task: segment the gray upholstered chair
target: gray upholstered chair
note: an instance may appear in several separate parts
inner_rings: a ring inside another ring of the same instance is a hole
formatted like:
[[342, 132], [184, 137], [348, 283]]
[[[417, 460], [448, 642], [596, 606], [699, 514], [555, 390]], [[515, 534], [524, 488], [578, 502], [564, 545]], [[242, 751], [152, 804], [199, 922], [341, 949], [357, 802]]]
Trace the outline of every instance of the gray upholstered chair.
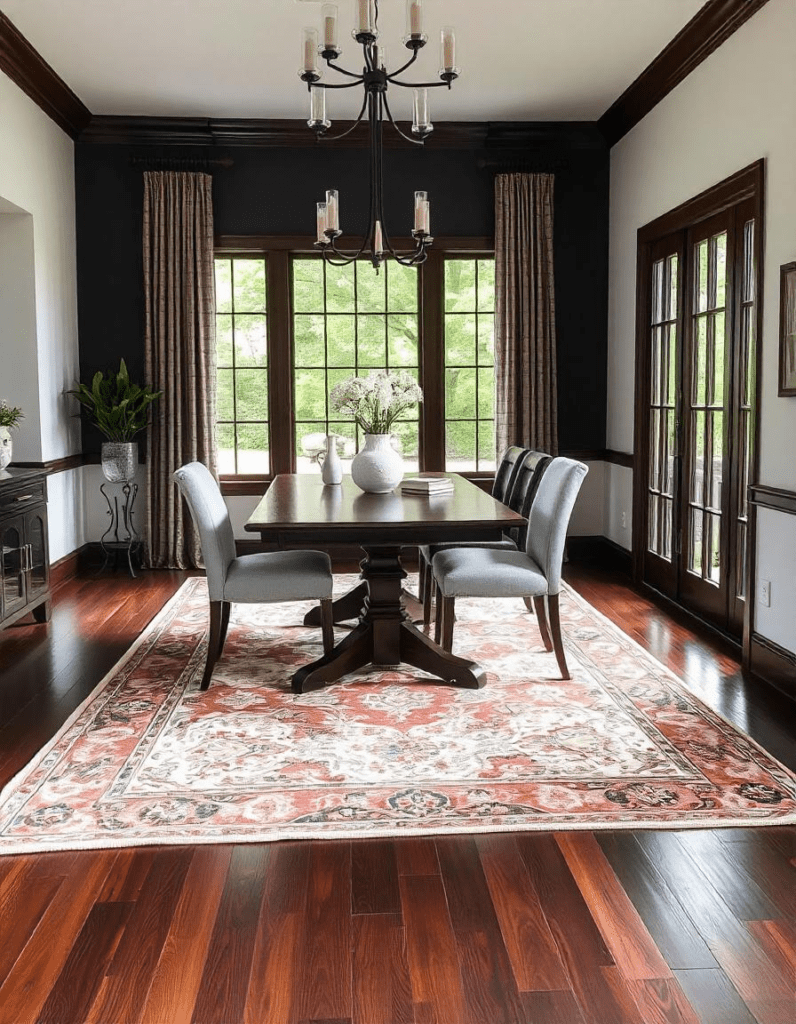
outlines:
[[460, 597], [509, 597], [532, 598], [545, 650], [554, 650], [563, 679], [570, 679], [561, 636], [558, 595], [561, 589], [561, 570], [567, 529], [576, 498], [588, 470], [584, 464], [565, 458], [554, 458], [546, 468], [530, 510], [525, 551], [469, 547], [452, 548], [435, 554], [432, 563], [432, 571], [437, 590], [436, 640], [449, 652], [452, 647], [455, 598]]
[[[538, 485], [551, 457], [543, 452], [513, 447], [507, 450], [496, 475], [492, 495], [515, 511], [527, 518]], [[499, 540], [488, 542], [445, 542], [419, 547], [420, 591], [425, 625], [430, 624], [434, 585], [430, 567], [434, 555], [440, 551], [459, 546], [516, 549], [524, 545], [525, 533], [524, 528], [513, 528]], [[514, 454], [513, 470], [499, 482], [504, 471], [504, 462], [509, 455], [518, 452], [520, 457]]]
[[192, 462], [179, 469], [172, 475], [186, 501], [199, 533], [206, 571], [210, 603], [210, 630], [206, 663], [200, 689], [207, 689], [216, 663], [223, 650], [232, 603], [266, 603], [314, 599], [320, 601], [324, 653], [328, 654], [334, 646], [332, 612], [333, 579], [329, 554], [312, 550], [267, 552], [236, 556], [234, 537], [227, 508], [215, 479], [203, 463]]

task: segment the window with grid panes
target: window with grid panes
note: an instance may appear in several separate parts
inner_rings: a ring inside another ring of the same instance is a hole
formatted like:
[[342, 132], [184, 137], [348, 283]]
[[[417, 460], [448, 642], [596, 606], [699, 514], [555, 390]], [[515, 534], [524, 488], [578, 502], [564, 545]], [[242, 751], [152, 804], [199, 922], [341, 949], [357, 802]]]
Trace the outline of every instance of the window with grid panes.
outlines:
[[494, 416], [495, 394], [494, 357], [494, 259], [446, 258], [444, 279], [445, 433], [446, 469], [459, 472], [494, 470], [496, 465]]
[[[420, 366], [420, 335], [417, 270], [391, 261], [385, 264], [378, 275], [367, 261], [337, 267], [316, 258], [295, 256], [292, 265], [294, 364], [294, 400], [296, 467], [299, 472], [313, 471], [316, 454], [325, 447], [327, 433], [337, 435], [344, 465], [362, 445], [361, 431], [354, 422], [334, 411], [329, 396], [334, 385], [353, 376], [366, 376], [375, 370], [407, 371], [418, 379]], [[416, 407], [394, 424], [393, 433], [408, 470], [418, 470], [418, 411]]]
[[218, 467], [220, 475], [267, 475], [270, 471], [270, 448], [268, 412], [268, 337], [266, 310], [266, 266], [264, 257], [217, 257], [215, 261], [217, 363], [217, 431]]

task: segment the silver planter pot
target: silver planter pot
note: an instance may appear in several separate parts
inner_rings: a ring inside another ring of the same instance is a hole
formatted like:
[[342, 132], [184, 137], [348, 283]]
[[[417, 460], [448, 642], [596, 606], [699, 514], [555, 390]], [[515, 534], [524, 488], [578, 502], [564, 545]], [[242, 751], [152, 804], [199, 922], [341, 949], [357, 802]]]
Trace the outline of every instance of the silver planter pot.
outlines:
[[120, 482], [132, 480], [135, 475], [138, 458], [138, 442], [103, 442], [101, 450], [101, 466], [103, 474], [109, 482]]

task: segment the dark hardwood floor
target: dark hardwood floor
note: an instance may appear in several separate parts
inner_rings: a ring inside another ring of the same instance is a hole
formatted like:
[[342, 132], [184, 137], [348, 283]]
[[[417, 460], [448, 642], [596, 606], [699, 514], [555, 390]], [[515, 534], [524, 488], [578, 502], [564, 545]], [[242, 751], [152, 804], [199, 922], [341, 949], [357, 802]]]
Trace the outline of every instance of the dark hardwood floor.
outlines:
[[[796, 827], [670, 832], [531, 833], [388, 840], [165, 848], [0, 857], [0, 1024], [238, 1024], [796, 1024]], [[184, 573], [151, 572], [134, 581], [122, 576], [71, 579], [56, 592], [50, 625], [20, 624], [0, 633], [0, 784], [5, 784], [49, 738], [109, 670], [184, 578]], [[796, 770], [796, 708], [784, 695], [743, 679], [733, 654], [636, 594], [621, 575], [570, 563], [566, 577], [588, 600], [679, 674], [703, 699]]]

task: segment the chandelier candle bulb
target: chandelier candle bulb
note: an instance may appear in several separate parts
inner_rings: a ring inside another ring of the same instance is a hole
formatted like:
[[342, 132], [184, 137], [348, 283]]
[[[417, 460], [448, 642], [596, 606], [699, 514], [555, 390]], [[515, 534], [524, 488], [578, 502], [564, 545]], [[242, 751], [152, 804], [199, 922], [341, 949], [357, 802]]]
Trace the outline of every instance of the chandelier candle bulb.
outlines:
[[316, 29], [311, 27], [303, 29], [303, 73], [317, 73], [318, 34]]
[[339, 231], [339, 199], [337, 190], [328, 190], [326, 193], [326, 210], [327, 228], [335, 231]]
[[376, 46], [376, 67], [386, 71], [387, 67], [387, 55], [386, 47], [380, 44]]
[[322, 9], [323, 35], [324, 49], [339, 51], [338, 46], [338, 9], [336, 4], [330, 3], [325, 3]]
[[357, 27], [354, 33], [355, 39], [358, 34], [366, 35], [370, 35], [375, 38], [377, 34], [375, 30], [372, 4], [372, 0], [357, 0], [358, 12], [358, 22]]
[[455, 71], [455, 33], [453, 27], [447, 26], [442, 29], [441, 36], [441, 46], [442, 70], [447, 73]]
[[384, 252], [382, 229], [381, 223], [378, 219], [375, 224], [374, 241], [374, 255], [380, 254]]
[[427, 192], [418, 190], [415, 194], [415, 233], [429, 235], [430, 233], [430, 205]]
[[327, 207], [327, 203], [323, 202], [317, 202], [317, 242], [325, 244], [329, 241], [325, 234], [328, 218]]
[[413, 90], [413, 118], [412, 131], [414, 134], [425, 135], [429, 134], [433, 129], [430, 118], [429, 101], [427, 88], [417, 88]]
[[422, 36], [422, 0], [407, 0], [407, 35], [411, 38], [418, 38]]
[[310, 119], [308, 122], [309, 127], [317, 129], [329, 127], [330, 123], [326, 115], [326, 90], [322, 88], [312, 88], [310, 91]]

